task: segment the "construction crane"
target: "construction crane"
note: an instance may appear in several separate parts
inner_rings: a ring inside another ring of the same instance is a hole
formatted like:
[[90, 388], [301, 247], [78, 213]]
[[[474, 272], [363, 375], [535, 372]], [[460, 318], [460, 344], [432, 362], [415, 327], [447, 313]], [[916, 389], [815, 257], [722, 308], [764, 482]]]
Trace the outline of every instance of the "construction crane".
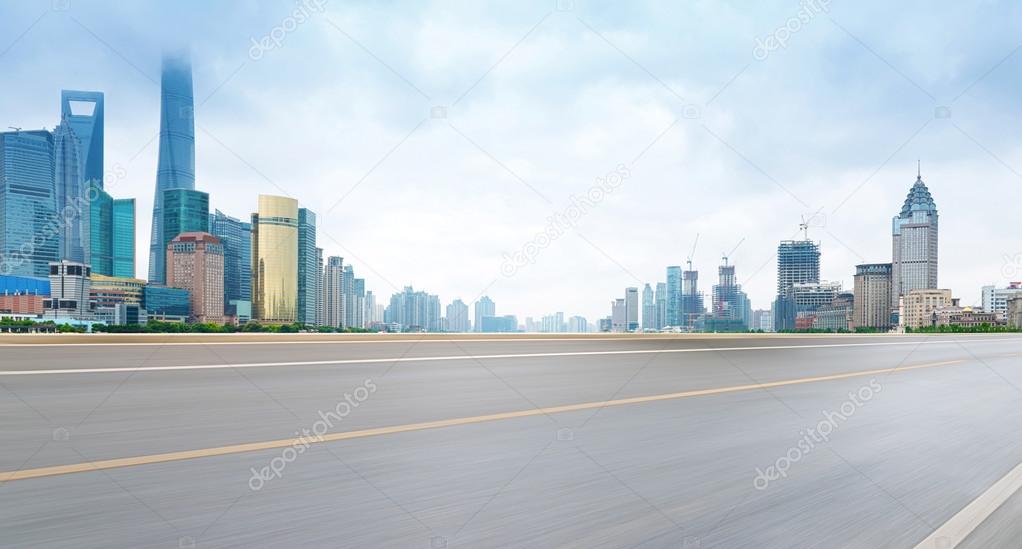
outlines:
[[692, 265], [693, 261], [692, 260], [697, 247], [700, 235], [698, 232], [697, 234], [690, 253], [687, 257], [687, 270], [692, 272]]

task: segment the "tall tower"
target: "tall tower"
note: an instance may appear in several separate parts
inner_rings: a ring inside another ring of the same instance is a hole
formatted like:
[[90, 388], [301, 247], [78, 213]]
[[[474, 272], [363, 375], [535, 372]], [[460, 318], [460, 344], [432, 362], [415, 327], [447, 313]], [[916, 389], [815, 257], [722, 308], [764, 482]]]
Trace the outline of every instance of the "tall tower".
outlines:
[[938, 212], [934, 201], [927, 187], [921, 178], [921, 172], [917, 172], [917, 179], [910, 190], [899, 214], [892, 219], [893, 259], [892, 264], [892, 308], [897, 310], [900, 297], [915, 289], [936, 289], [938, 285]]
[[792, 291], [796, 284], [804, 284], [809, 283], [818, 284], [820, 280], [820, 250], [818, 244], [807, 238], [803, 240], [794, 240], [782, 241], [778, 247], [777, 258], [777, 297], [774, 308], [775, 331], [794, 330], [796, 313], [794, 298]]
[[53, 163], [55, 176], [54, 187], [55, 209], [59, 217], [58, 258], [81, 263], [91, 263], [90, 254], [90, 205], [86, 198], [87, 183], [82, 174], [83, 163], [80, 157], [81, 143], [73, 127], [66, 115], [55, 129], [53, 135], [54, 158]]
[[154, 204], [149, 264], [149, 282], [165, 284], [165, 252], [163, 248], [175, 235], [165, 235], [164, 230], [162, 210], [164, 191], [171, 189], [195, 190], [194, 146], [194, 110], [191, 65], [189, 57], [185, 54], [173, 54], [165, 53], [162, 61], [159, 151], [157, 177]]
[[61, 122], [68, 124], [79, 141], [80, 147], [78, 154], [81, 165], [81, 182], [94, 182], [101, 190], [103, 186], [104, 166], [104, 97], [103, 92], [68, 90], [61, 90]]
[[252, 215], [252, 296], [253, 318], [265, 323], [288, 324], [297, 322], [298, 265], [298, 200], [280, 196], [258, 195], [258, 212]]

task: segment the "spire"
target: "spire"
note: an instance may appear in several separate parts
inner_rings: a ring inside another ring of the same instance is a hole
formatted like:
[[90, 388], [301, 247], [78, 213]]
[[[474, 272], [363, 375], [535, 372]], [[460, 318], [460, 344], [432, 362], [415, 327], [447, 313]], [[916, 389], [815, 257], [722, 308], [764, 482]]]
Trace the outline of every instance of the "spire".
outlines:
[[917, 161], [917, 180], [921, 179], [921, 162], [918, 158]]

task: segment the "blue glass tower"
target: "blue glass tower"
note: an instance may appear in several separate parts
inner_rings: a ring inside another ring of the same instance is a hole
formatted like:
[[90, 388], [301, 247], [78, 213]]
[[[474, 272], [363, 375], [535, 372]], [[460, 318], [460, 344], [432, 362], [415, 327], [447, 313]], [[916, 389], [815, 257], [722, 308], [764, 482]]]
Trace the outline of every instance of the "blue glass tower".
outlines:
[[321, 276], [318, 270], [318, 263], [316, 249], [316, 217], [314, 212], [305, 208], [300, 208], [298, 212], [298, 284], [297, 305], [298, 309], [297, 322], [312, 326], [317, 324], [317, 309], [320, 296], [320, 284]]
[[83, 176], [83, 163], [81, 159], [81, 142], [69, 118], [66, 114], [59, 125], [55, 128], [53, 138], [55, 179], [54, 184], [55, 209], [59, 219], [58, 252], [59, 258], [82, 263], [90, 263], [90, 234], [89, 229], [90, 205], [86, 198], [87, 183]]
[[61, 90], [61, 121], [69, 125], [79, 141], [80, 146], [78, 154], [82, 169], [81, 174], [83, 182], [98, 182], [99, 188], [103, 189], [104, 163], [104, 97], [102, 92]]
[[112, 260], [113, 276], [132, 278], [136, 277], [135, 252], [136, 214], [135, 199], [114, 199], [112, 203]]
[[53, 136], [48, 130], [0, 132], [0, 275], [15, 275], [45, 277], [49, 276], [49, 262], [58, 260], [59, 239], [54, 190], [54, 161]]
[[193, 91], [190, 59], [185, 55], [164, 54], [162, 65], [161, 88], [161, 105], [158, 166], [153, 215], [149, 264], [149, 282], [165, 284], [165, 246], [175, 235], [167, 235], [164, 230], [162, 209], [164, 192], [171, 189], [195, 190], [194, 164], [194, 148]]
[[250, 303], [252, 298], [251, 289], [252, 235], [251, 224], [232, 217], [216, 210], [214, 214], [210, 214], [210, 233], [219, 238], [224, 247], [224, 291], [225, 306], [238, 301]]

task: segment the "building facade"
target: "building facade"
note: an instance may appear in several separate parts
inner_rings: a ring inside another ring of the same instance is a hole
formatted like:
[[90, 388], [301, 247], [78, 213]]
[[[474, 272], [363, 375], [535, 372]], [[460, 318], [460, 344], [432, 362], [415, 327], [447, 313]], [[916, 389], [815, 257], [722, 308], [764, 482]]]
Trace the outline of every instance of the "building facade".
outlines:
[[[195, 190], [194, 106], [191, 62], [187, 55], [167, 52], [163, 57], [161, 71], [161, 92], [159, 146], [157, 174], [153, 209], [149, 269], [149, 282], [159, 284], [165, 283], [165, 269], [166, 245], [179, 233], [167, 235], [164, 224], [163, 205], [165, 191], [172, 189]], [[185, 230], [208, 232], [208, 226], [203, 228], [191, 228]]]
[[938, 285], [938, 212], [931, 194], [919, 174], [907, 197], [899, 214], [892, 219], [892, 238], [893, 250], [892, 273], [893, 286], [892, 291], [892, 307], [897, 308], [900, 297], [918, 289], [936, 289]]
[[277, 324], [297, 322], [298, 260], [298, 201], [290, 198], [260, 194], [258, 198], [258, 212], [252, 215], [252, 269], [253, 317], [260, 322]]
[[668, 266], [666, 269], [666, 288], [667, 292], [666, 315], [666, 325], [673, 326], [680, 326], [682, 323], [682, 270], [680, 266]]
[[312, 326], [318, 325], [318, 316], [317, 312], [321, 294], [321, 275], [319, 274], [316, 241], [316, 214], [307, 208], [298, 208], [298, 268], [297, 322]]
[[899, 316], [901, 328], [917, 329], [934, 325], [933, 314], [935, 310], [953, 306], [952, 291], [947, 289], [913, 289], [900, 298]]
[[238, 308], [250, 310], [252, 297], [252, 231], [251, 224], [225, 214], [216, 209], [209, 219], [210, 233], [219, 239], [224, 250], [224, 292], [225, 312], [230, 314], [233, 306], [235, 316], [240, 316]]
[[322, 280], [323, 325], [341, 329], [344, 325], [344, 296], [343, 292], [344, 270], [343, 258], [336, 256], [327, 257]]
[[143, 304], [150, 318], [154, 320], [184, 322], [189, 318], [191, 309], [190, 292], [186, 289], [148, 284], [143, 291]]
[[223, 284], [224, 280], [224, 250], [218, 238], [208, 233], [198, 232], [188, 232], [177, 235], [168, 245], [166, 262], [167, 270], [167, 286], [188, 289], [190, 298], [190, 320], [194, 322], [223, 324], [224, 320]]
[[872, 328], [882, 330], [890, 329], [892, 325], [891, 297], [893, 289], [892, 264], [865, 264], [857, 265], [853, 288], [854, 300], [853, 324], [854, 328]]
[[49, 131], [25, 131], [0, 132], [0, 275], [16, 275], [36, 277], [48, 277], [51, 263], [59, 259], [59, 237], [54, 186], [54, 162], [53, 137]]

